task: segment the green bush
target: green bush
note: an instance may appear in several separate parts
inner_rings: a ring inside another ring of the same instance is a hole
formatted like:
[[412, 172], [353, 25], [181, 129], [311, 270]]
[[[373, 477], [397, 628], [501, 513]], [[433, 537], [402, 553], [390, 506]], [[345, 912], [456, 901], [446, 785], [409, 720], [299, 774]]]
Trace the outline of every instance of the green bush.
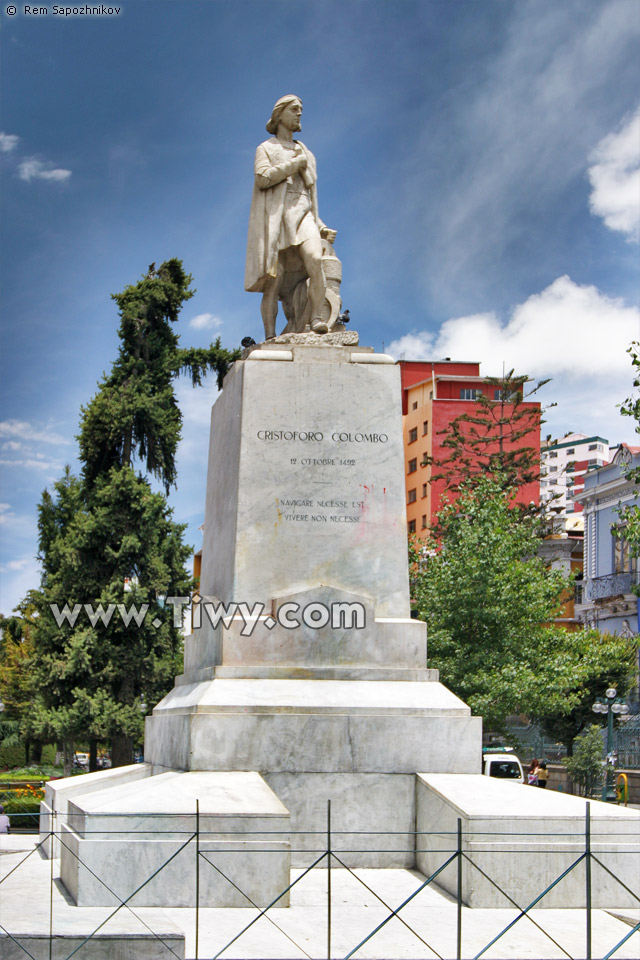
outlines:
[[26, 788], [22, 790], [14, 790], [6, 791], [0, 794], [0, 802], [3, 806], [6, 814], [9, 815], [12, 830], [37, 830], [39, 825], [39, 809], [40, 801], [43, 797], [43, 791], [32, 788]]
[[0, 746], [0, 770], [7, 768], [22, 767], [25, 762], [25, 749], [23, 744], [18, 744], [11, 746]]

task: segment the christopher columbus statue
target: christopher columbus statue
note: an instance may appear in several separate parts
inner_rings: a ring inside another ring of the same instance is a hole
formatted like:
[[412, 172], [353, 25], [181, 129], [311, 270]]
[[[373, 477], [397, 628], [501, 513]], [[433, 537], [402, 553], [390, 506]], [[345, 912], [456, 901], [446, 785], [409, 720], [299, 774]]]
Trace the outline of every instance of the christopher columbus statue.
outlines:
[[[340, 305], [337, 289], [340, 281], [340, 262], [333, 252], [332, 245], [337, 232], [326, 227], [318, 215], [316, 183], [317, 179], [315, 157], [304, 144], [293, 139], [293, 133], [300, 130], [302, 101], [294, 95], [286, 95], [276, 102], [266, 128], [272, 136], [258, 146], [255, 159], [255, 176], [249, 224], [245, 281], [245, 290], [263, 293], [261, 309], [266, 339], [275, 337], [278, 301], [282, 301], [287, 323], [284, 333], [310, 330], [319, 334], [325, 334], [336, 320]], [[327, 273], [333, 282], [327, 283]]]

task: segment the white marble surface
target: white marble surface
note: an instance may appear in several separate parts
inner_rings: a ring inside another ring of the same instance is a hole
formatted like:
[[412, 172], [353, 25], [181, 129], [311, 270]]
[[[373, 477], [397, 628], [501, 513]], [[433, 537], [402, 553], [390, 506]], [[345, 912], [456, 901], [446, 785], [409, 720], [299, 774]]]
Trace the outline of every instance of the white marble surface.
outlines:
[[[404, 470], [401, 424], [399, 371], [395, 365], [350, 363], [350, 348], [295, 346], [293, 363], [237, 361], [213, 410], [201, 580], [201, 595], [251, 603], [271, 603], [273, 597], [323, 585], [375, 598], [377, 617], [409, 617]], [[336, 356], [328, 363], [326, 352]]]
[[[56, 822], [64, 822], [67, 816], [69, 801], [80, 795], [86, 795], [106, 788], [147, 778], [151, 776], [152, 769], [150, 764], [133, 764], [125, 766], [48, 781], [45, 785], [45, 797], [40, 806], [40, 836], [43, 841], [42, 850], [49, 857], [52, 825], [51, 810], [56, 813]], [[54, 836], [54, 856], [60, 856], [57, 838]]]
[[60, 835], [62, 880], [78, 906], [116, 905], [122, 899], [139, 906], [194, 905], [196, 885], [196, 832], [201, 853], [200, 903], [211, 906], [242, 906], [247, 902], [230, 881], [240, 885], [253, 901], [264, 906], [286, 886], [290, 865], [287, 809], [257, 772], [166, 772], [142, 781], [120, 785], [70, 801], [67, 822]]
[[[37, 960], [49, 960], [49, 910], [51, 902], [54, 932], [53, 959], [62, 960], [112, 912], [112, 907], [75, 908], [64, 895], [64, 889], [54, 881], [51, 901], [50, 864], [36, 855], [27, 859], [2, 886], [1, 918], [8, 930], [20, 940]], [[424, 883], [425, 876], [412, 869], [357, 869], [355, 877], [334, 865], [332, 872], [332, 956], [343, 957]], [[277, 927], [264, 918], [253, 925], [223, 956], [233, 960], [274, 960], [303, 953], [294, 949], [289, 936], [315, 958], [327, 955], [327, 872], [316, 868], [299, 881], [291, 892], [291, 907], [275, 909], [269, 913]], [[171, 957], [196, 957], [195, 910], [172, 906], [119, 911], [95, 939], [78, 955], [89, 960], [114, 960], [126, 945], [141, 960], [167, 960]], [[580, 909], [534, 909], [530, 914], [539, 926], [524, 920], [514, 926], [489, 952], [489, 957], [556, 959], [564, 955], [543, 931], [547, 931], [570, 956], [585, 957], [585, 912]], [[401, 912], [401, 917], [443, 957], [456, 956], [457, 909], [455, 900], [434, 884], [420, 891]], [[212, 957], [256, 917], [256, 909], [248, 908], [202, 908], [198, 913], [199, 957]], [[433, 955], [400, 920], [392, 920], [358, 952], [364, 960], [412, 960]], [[462, 909], [462, 957], [475, 957], [518, 913], [514, 907], [498, 909]], [[613, 909], [610, 913], [597, 909], [592, 910], [593, 957], [604, 957], [631, 929], [616, 916], [625, 913], [638, 922], [638, 910]], [[9, 854], [6, 847], [19, 839], [0, 835], [0, 872], [3, 877], [24, 858], [22, 837], [19, 852]], [[636, 960], [640, 953], [640, 932], [633, 935], [614, 955], [621, 960]], [[25, 951], [0, 934], [0, 954], [4, 960], [25, 960]], [[291, 880], [300, 878], [301, 870], [292, 871]], [[143, 949], [142, 938], [148, 939], [147, 953]], [[53, 877], [59, 876], [56, 862]], [[169, 947], [162, 946], [166, 936]]]
[[250, 713], [254, 709], [259, 712], [332, 713], [351, 713], [364, 712], [368, 715], [406, 714], [424, 716], [445, 714], [449, 716], [471, 716], [469, 707], [439, 682], [407, 683], [400, 681], [364, 681], [249, 679], [218, 679], [214, 681], [175, 687], [154, 709], [154, 717], [166, 712], [235, 712]]
[[[418, 774], [417, 780], [416, 829], [422, 834], [416, 861], [419, 869], [429, 875], [440, 867], [455, 849], [458, 818], [462, 823], [463, 848], [468, 857], [463, 866], [463, 900], [473, 908], [504, 907], [509, 902], [495, 885], [502, 888], [523, 908], [529, 904], [580, 858], [585, 849], [585, 800], [552, 791], [501, 781], [479, 775]], [[593, 902], [596, 907], [637, 906], [637, 901], [615, 880], [616, 875], [640, 897], [640, 812], [592, 800], [591, 805], [591, 850], [610, 872], [592, 860]], [[584, 906], [585, 886], [584, 864], [580, 863], [561, 882], [546, 894], [539, 904], [544, 908]], [[452, 864], [438, 876], [439, 883], [453, 896], [457, 890], [457, 866]], [[486, 879], [474, 865], [478, 866], [495, 884]]]

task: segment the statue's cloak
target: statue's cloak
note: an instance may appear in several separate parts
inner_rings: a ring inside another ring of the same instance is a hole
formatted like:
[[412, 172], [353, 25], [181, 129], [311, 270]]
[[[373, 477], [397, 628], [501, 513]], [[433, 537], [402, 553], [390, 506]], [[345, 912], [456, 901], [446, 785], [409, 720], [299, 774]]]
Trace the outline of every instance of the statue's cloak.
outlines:
[[[282, 180], [273, 186], [262, 189], [257, 184], [257, 176], [272, 176], [278, 168], [291, 159], [291, 153], [285, 149], [277, 138], [273, 137], [258, 146], [255, 159], [255, 176], [249, 222], [245, 276], [245, 291], [263, 291], [266, 280], [277, 275], [279, 243], [288, 178], [284, 175]], [[313, 215], [320, 229], [323, 225], [318, 216], [316, 181], [317, 177], [315, 156], [301, 142], [295, 141], [305, 153], [307, 165], [302, 176], [310, 193]]]

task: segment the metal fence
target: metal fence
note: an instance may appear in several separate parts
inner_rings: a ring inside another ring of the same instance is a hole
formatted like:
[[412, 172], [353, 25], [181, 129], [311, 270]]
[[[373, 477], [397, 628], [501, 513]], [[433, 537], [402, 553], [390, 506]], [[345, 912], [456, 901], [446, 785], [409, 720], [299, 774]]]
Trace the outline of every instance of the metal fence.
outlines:
[[[522, 921], [533, 926], [562, 956], [573, 960], [612, 959], [640, 929], [640, 922], [596, 955], [593, 950], [594, 882], [593, 869], [596, 865], [640, 908], [640, 883], [634, 878], [635, 890], [603, 862], [602, 834], [598, 834], [598, 852], [594, 852], [590, 804], [586, 801], [583, 827], [579, 834], [466, 833], [460, 818], [455, 831], [374, 834], [332, 830], [331, 805], [328, 801], [325, 827], [319, 832], [273, 831], [273, 835], [291, 842], [291, 852], [305, 855], [309, 860], [267, 904], [257, 903], [221, 866], [202, 844], [212, 833], [203, 831], [200, 810], [179, 816], [183, 824], [186, 816], [192, 819], [195, 827], [181, 838], [175, 851], [123, 900], [87, 864], [83, 864], [118, 902], [88, 934], [76, 937], [66, 953], [56, 922], [53, 891], [61, 885], [57, 859], [50, 857], [47, 893], [48, 933], [42, 940], [37, 957], [26, 944], [24, 935], [12, 931], [11, 921], [5, 915], [0, 923], [0, 956], [28, 957], [34, 960], [69, 960], [89, 955], [90, 944], [101, 937], [106, 924], [124, 910], [140, 920], [153, 944], [153, 958], [182, 958], [183, 954], [162, 935], [154, 932], [142, 908], [133, 905], [134, 898], [186, 849], [193, 851], [195, 901], [191, 912], [195, 930], [193, 959], [246, 960], [241, 939], [264, 918], [282, 933], [296, 953], [311, 960], [349, 960], [353, 957], [382, 956], [364, 952], [391, 922], [400, 922], [403, 932], [415, 938], [416, 948], [425, 948], [439, 960], [480, 959]], [[482, 843], [471, 853], [467, 841], [484, 836], [492, 851], [496, 840], [505, 841], [500, 854], [507, 857], [523, 851], [512, 849], [519, 843], [542, 839], [572, 841], [571, 861], [525, 904], [482, 866]], [[384, 843], [409, 836], [417, 854], [437, 854], [441, 861], [428, 875], [414, 876], [417, 886], [393, 905], [388, 893], [383, 897], [363, 876], [367, 871], [348, 865], [351, 856], [360, 852], [381, 856], [397, 850], [375, 846], [375, 838], [384, 838]], [[201, 924], [204, 912], [217, 909], [201, 905], [201, 884], [204, 871], [215, 870], [231, 885], [255, 913], [248, 921], [240, 910], [237, 928], [231, 935], [219, 936], [213, 954], [210, 945], [203, 951]], [[352, 947], [336, 952], [334, 937], [334, 911], [342, 895], [336, 892], [336, 870], [362, 886], [384, 911], [384, 917], [371, 925], [364, 936], [354, 934]], [[545, 926], [539, 911], [532, 913], [559, 884], [572, 874], [581, 877], [583, 896], [581, 911], [585, 946], [580, 955]], [[282, 902], [318, 868], [324, 869], [324, 916], [321, 922], [316, 915], [310, 922], [316, 939], [322, 923], [323, 951], [312, 954], [303, 934], [293, 935], [284, 930]], [[515, 915], [478, 948], [478, 940], [471, 949], [465, 941], [465, 928], [474, 912], [463, 903], [470, 871], [500, 893]], [[439, 949], [437, 932], [416, 921], [407, 909], [427, 890], [438, 883], [446, 872], [456, 877], [447, 900], [451, 930], [455, 935], [455, 948], [447, 953]], [[0, 877], [0, 900], [3, 886], [16, 878], [47, 841], [52, 851], [54, 838], [69, 851], [70, 847], [55, 811], [50, 813], [51, 831], [28, 853]], [[134, 946], [131, 953], [122, 952], [122, 944], [116, 956], [138, 958]], [[34, 899], [34, 889], [25, 889], [25, 898]], [[500, 955], [518, 957], [502, 946]], [[302, 842], [312, 837], [312, 849]]]

